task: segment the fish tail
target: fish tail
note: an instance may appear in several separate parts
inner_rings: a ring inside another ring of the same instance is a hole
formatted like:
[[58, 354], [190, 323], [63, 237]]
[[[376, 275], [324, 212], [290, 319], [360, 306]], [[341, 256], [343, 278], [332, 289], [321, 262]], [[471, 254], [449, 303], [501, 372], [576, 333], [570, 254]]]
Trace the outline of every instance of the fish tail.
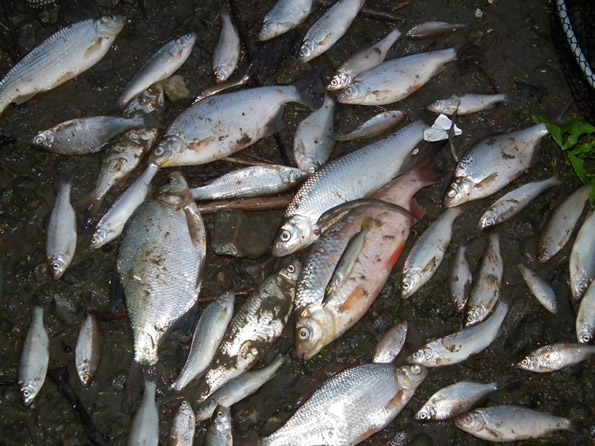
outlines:
[[165, 127], [163, 121], [163, 110], [157, 109], [147, 114], [140, 118], [142, 123], [141, 126], [144, 127], [149, 128], [164, 129]]
[[517, 383], [511, 375], [507, 375], [495, 382], [495, 390], [501, 390], [510, 388], [516, 385], [517, 385]]
[[96, 218], [102, 203], [104, 197], [98, 197], [94, 192], [90, 192], [84, 196], [77, 202], [77, 206], [81, 207], [85, 210], [83, 212], [85, 227], [90, 227], [92, 221]]
[[581, 435], [585, 433], [585, 430], [577, 421], [569, 419], [566, 419], [567, 423], [564, 429], [574, 433], [577, 434]]
[[140, 399], [143, 377], [142, 369], [139, 363], [133, 359], [130, 367], [125, 389], [125, 398], [123, 399], [123, 403], [124, 408], [128, 413], [132, 413], [137, 408]]
[[317, 92], [322, 91], [320, 87], [322, 84], [319, 78], [310, 76], [310, 79], [302, 79], [296, 82], [292, 86], [296, 89], [297, 95], [296, 102], [306, 106], [312, 109], [318, 109], [323, 106], [324, 100], [323, 95]]

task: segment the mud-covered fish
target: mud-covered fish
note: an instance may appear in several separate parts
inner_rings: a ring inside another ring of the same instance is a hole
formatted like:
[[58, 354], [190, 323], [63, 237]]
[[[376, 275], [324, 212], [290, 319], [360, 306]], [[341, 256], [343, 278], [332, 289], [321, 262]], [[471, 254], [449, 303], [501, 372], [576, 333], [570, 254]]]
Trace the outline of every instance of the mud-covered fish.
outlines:
[[168, 445], [171, 446], [191, 446], [193, 445], [195, 430], [195, 416], [191, 406], [186, 400], [182, 400], [174, 418], [171, 427]]
[[228, 79], [234, 71], [238, 63], [240, 56], [240, 40], [238, 32], [231, 18], [230, 13], [226, 11], [222, 11], [220, 15], [222, 26], [221, 33], [213, 54], [213, 71], [217, 83], [222, 82]]
[[129, 118], [140, 117], [151, 113], [157, 110], [162, 110], [165, 105], [165, 99], [163, 87], [161, 83], [157, 82], [142, 92], [142, 93], [131, 100], [123, 111], [122, 115]]
[[294, 187], [307, 177], [307, 172], [296, 168], [273, 164], [252, 166], [236, 170], [223, 175], [203, 186], [190, 189], [191, 194], [195, 200], [235, 199], [261, 196], [274, 195], [288, 190]]
[[155, 400], [156, 388], [156, 383], [146, 380], [141, 402], [137, 410], [134, 414], [131, 421], [128, 435], [127, 446], [158, 446], [159, 440], [159, 430], [158, 407]]
[[101, 334], [99, 330], [99, 325], [96, 318], [92, 315], [87, 316], [81, 327], [77, 340], [75, 350], [75, 363], [78, 377], [83, 386], [88, 387], [96, 374], [100, 364], [102, 343]]
[[481, 229], [487, 229], [504, 222], [516, 215], [532, 202], [538, 196], [550, 188], [561, 184], [562, 180], [559, 176], [555, 175], [548, 179], [541, 181], [531, 182], [511, 191], [500, 198], [487, 209], [478, 222]]
[[70, 202], [71, 183], [64, 182], [60, 184], [53, 209], [50, 216], [47, 234], [46, 245], [46, 254], [49, 270], [51, 275], [54, 280], [60, 279], [71, 262], [75, 252], [77, 240], [76, 223], [75, 212]]
[[346, 141], [356, 139], [371, 138], [377, 136], [386, 131], [395, 127], [406, 119], [407, 115], [405, 111], [398, 110], [388, 111], [379, 113], [363, 123], [356, 129], [346, 134], [334, 134], [333, 138], [337, 141]]
[[465, 24], [451, 24], [439, 21], [429, 21], [412, 27], [405, 35], [410, 39], [421, 39], [446, 35], [465, 28]]
[[519, 263], [517, 266], [525, 282], [534, 296], [547, 310], [553, 314], [557, 314], [558, 310], [558, 306], [555, 294], [553, 290], [549, 284], [536, 273], [524, 265]]
[[265, 15], [262, 27], [258, 37], [260, 41], [266, 41], [278, 36], [300, 25], [309, 15], [312, 9], [313, 0], [278, 0], [274, 7]]
[[188, 58], [194, 46], [197, 37], [196, 33], [189, 33], [169, 42], [162, 47], [144, 64], [128, 83], [124, 91], [118, 99], [116, 104], [118, 108], [123, 108], [135, 97], [154, 84], [173, 75], [177, 70]]
[[416, 364], [397, 367], [390, 364], [378, 364], [374, 363], [358, 366], [341, 372], [327, 380], [295, 413], [280, 429], [259, 441], [258, 446], [337, 446], [358, 444], [387, 426], [401, 411], [407, 404], [427, 375], [427, 369]]
[[578, 233], [570, 253], [569, 263], [570, 277], [570, 286], [573, 298], [577, 300], [581, 298], [595, 277], [595, 211], [591, 211], [586, 217]]
[[403, 164], [411, 160], [411, 152], [422, 139], [424, 130], [428, 126], [421, 121], [415, 121], [384, 139], [328, 163], [308, 178], [296, 193], [285, 214], [285, 219], [273, 246], [272, 253], [276, 256], [285, 256], [309, 245], [317, 239], [316, 230], [316, 221], [326, 211], [345, 202], [361, 198], [380, 187], [398, 175], [402, 168]]
[[451, 298], [458, 312], [462, 312], [467, 302], [467, 301], [472, 283], [472, 276], [469, 264], [465, 256], [467, 248], [462, 245], [458, 247], [453, 263], [450, 279], [450, 290]]
[[43, 320], [43, 316], [44, 312], [43, 307], [35, 306], [32, 311], [32, 319], [23, 344], [20, 360], [18, 374], [18, 385], [24, 406], [29, 406], [37, 395], [42, 387], [45, 380], [49, 361], [49, 338]]
[[406, 338], [408, 327], [407, 320], [394, 326], [390, 329], [387, 332], [378, 343], [375, 350], [373, 358], [373, 363], [391, 363], [401, 351]]
[[400, 36], [401, 32], [396, 28], [382, 39], [371, 46], [363, 49], [354, 54], [341, 65], [327, 87], [331, 91], [343, 89], [350, 85], [352, 81], [357, 75], [382, 63], [385, 59], [389, 49]]
[[118, 254], [117, 266], [126, 298], [126, 303], [134, 337], [134, 360], [145, 367], [155, 365], [158, 360], [157, 351], [160, 341], [171, 326], [195, 305], [201, 285], [201, 273], [204, 268], [204, 259], [206, 252], [206, 234], [201, 216], [190, 194], [185, 179], [178, 171], [169, 175], [168, 182], [160, 190], [156, 197], [148, 201], [137, 210], [125, 229]]
[[81, 21], [64, 28], [51, 36], [30, 52], [9, 71], [0, 82], [0, 115], [11, 102], [23, 103], [39, 93], [50, 90], [64, 83], [90, 68], [103, 58], [122, 29], [125, 23], [125, 17], [99, 17], [101, 18]]
[[457, 55], [455, 49], [449, 49], [433, 51], [406, 56], [388, 61], [361, 73], [353, 79], [352, 83], [339, 94], [337, 98], [338, 102], [346, 104], [369, 105], [385, 105], [404, 99], [426, 84], [432, 77], [444, 70], [446, 64], [457, 59]]
[[498, 103], [508, 100], [505, 94], [484, 95], [472, 94], [467, 94], [462, 96], [453, 95], [447, 99], [437, 100], [428, 105], [427, 109], [433, 112], [450, 116], [455, 115], [460, 116], [474, 113], [494, 107]]
[[228, 407], [218, 406], [214, 413], [212, 421], [206, 433], [204, 446], [233, 446], [232, 423], [232, 419], [230, 410]]
[[588, 359], [595, 354], [595, 345], [588, 345], [580, 343], [569, 343], [561, 342], [541, 347], [531, 353], [519, 362], [517, 366], [521, 369], [539, 373], [547, 373], [559, 370], [579, 363]]
[[593, 281], [585, 293], [580, 303], [576, 321], [576, 332], [578, 341], [582, 343], [590, 343], [594, 340], [595, 334], [595, 281]]
[[524, 173], [530, 166], [539, 142], [548, 132], [545, 124], [539, 124], [523, 130], [502, 135], [486, 138], [473, 147], [460, 159], [453, 176], [453, 181], [444, 199], [444, 204], [448, 207], [453, 207], [469, 201], [486, 197], [502, 189]]

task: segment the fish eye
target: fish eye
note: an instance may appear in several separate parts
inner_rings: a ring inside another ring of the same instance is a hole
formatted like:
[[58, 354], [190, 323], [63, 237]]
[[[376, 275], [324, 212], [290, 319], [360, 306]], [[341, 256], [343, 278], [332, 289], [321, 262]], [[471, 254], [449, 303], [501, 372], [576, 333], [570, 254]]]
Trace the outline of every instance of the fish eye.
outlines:
[[453, 198], [456, 196], [456, 191], [454, 189], [450, 189], [452, 190], [449, 190], [448, 195], [447, 193], [448, 197]]
[[286, 268], [289, 273], [291, 274], [295, 272], [295, 270], [296, 270], [294, 265], [288, 265]]
[[582, 343], [590, 343], [591, 341], [591, 336], [589, 334], [585, 334], [581, 336], [581, 339]]
[[170, 176], [168, 179], [168, 183], [171, 185], [175, 185], [179, 184], [179, 183], [178, 179], [174, 176]]
[[586, 284], [583, 282], [578, 285], [578, 289], [581, 293], [585, 291], [586, 289]]
[[34, 143], [37, 144], [43, 144], [45, 142], [45, 138], [42, 134], [38, 135], [34, 138]]
[[405, 280], [402, 285], [404, 290], [408, 290], [410, 288], [410, 284], [409, 281]]
[[416, 364], [417, 365], [412, 365], [410, 368], [411, 372], [417, 375], [417, 374], [421, 373], [421, 368], [420, 366]]
[[288, 242], [291, 238], [291, 234], [289, 231], [285, 230], [283, 230], [280, 235], [280, 240], [283, 242]]
[[307, 328], [303, 327], [301, 328], [300, 328], [298, 332], [298, 336], [300, 340], [305, 340], [309, 338], [310, 332]]
[[339, 85], [338, 79], [337, 78], [333, 78], [330, 83], [331, 86], [336, 87]]
[[219, 412], [218, 410], [216, 416], [219, 418], [223, 418], [224, 416], [224, 415], [223, 411], [220, 410]]
[[420, 359], [422, 356], [422, 352], [418, 351], [417, 351], [413, 353], [412, 357], [415, 359]]
[[521, 365], [525, 366], [529, 365], [529, 360], [526, 358], [525, 358], [521, 361]]
[[158, 157], [164, 154], [165, 151], [163, 147], [161, 146], [157, 146], [154, 150], [153, 152], [155, 156], [159, 156]]
[[26, 398], [30, 397], [31, 396], [31, 392], [28, 390], [24, 390], [23, 392], [23, 396]]
[[61, 265], [57, 262], [52, 262], [51, 266], [53, 270], [59, 270], [60, 266]]
[[422, 412], [418, 413], [418, 418], [421, 420], [426, 420], [428, 418], [428, 414], [425, 412]]

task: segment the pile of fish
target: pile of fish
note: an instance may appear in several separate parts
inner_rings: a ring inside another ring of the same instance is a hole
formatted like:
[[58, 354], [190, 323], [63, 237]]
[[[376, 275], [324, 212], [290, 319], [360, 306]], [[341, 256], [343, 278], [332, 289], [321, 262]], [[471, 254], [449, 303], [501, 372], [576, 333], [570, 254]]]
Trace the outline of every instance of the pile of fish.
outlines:
[[[458, 60], [454, 47], [385, 59], [402, 32], [393, 28], [380, 41], [349, 56], [330, 78], [325, 95], [315, 94], [306, 82], [223, 91], [243, 85], [251, 74], [231, 80], [242, 56], [241, 39], [231, 13], [225, 9], [220, 13], [221, 33], [213, 54], [213, 86], [162, 130], [160, 122], [165, 99], [160, 82], [172, 76], [191, 54], [200, 30], [175, 38], [154, 53], [130, 80], [114, 105], [123, 115], [71, 119], [35, 134], [30, 143], [38, 148], [66, 156], [105, 152], [96, 186], [83, 201], [86, 221], [95, 228], [88, 249], [97, 249], [119, 238], [116, 263], [131, 326], [135, 368], [143, 372], [145, 390], [129, 426], [128, 445], [158, 445], [160, 396], [167, 394], [160, 404], [182, 400], [172, 424], [168, 444], [191, 445], [196, 424], [211, 418], [205, 445], [232, 445], [233, 417], [229, 407], [257, 391], [284, 366], [285, 354], [258, 368], [287, 329], [294, 332], [294, 357], [309, 361], [358, 323], [376, 300], [394, 272], [413, 229], [421, 231], [398, 270], [402, 299], [415, 299], [415, 293], [429, 283], [446, 256], [457, 219], [465, 218], [469, 202], [493, 196], [525, 173], [548, 132], [544, 123], [477, 141], [458, 161], [438, 219], [428, 223], [414, 195], [440, 178], [434, 163], [444, 144], [423, 141], [429, 126], [419, 118], [397, 128], [407, 117], [401, 110], [383, 111], [347, 134], [334, 132], [335, 103], [374, 106], [397, 103], [412, 94]], [[516, 365], [522, 370], [547, 374], [588, 360], [595, 352], [595, 212], [591, 209], [579, 225], [591, 189], [583, 185], [553, 211], [540, 238], [535, 265], [504, 265], [498, 233], [489, 231], [483, 257], [475, 274], [466, 257], [467, 246], [458, 246], [451, 267], [450, 287], [442, 292], [465, 317], [460, 330], [426, 342], [394, 362], [406, 343], [408, 323], [397, 323], [380, 342], [370, 362], [347, 369], [328, 378], [280, 428], [255, 441], [260, 445], [356, 445], [387, 426], [404, 409], [433, 368], [457, 364], [487, 349], [499, 335], [514, 302], [503, 293], [504, 269], [516, 268], [537, 300], [552, 314], [560, 307], [550, 284], [534, 271], [562, 250], [579, 227], [568, 256], [570, 289], [578, 309], [575, 343], [567, 339], [537, 348]], [[238, 306], [232, 289], [201, 309], [186, 360], [177, 378], [166, 390], [158, 384], [159, 347], [173, 326], [198, 304], [209, 242], [197, 201], [247, 198], [273, 195], [295, 189], [272, 247], [273, 257], [291, 256]], [[59, 31], [26, 55], [0, 80], [0, 111], [50, 90], [83, 73], [104, 57], [127, 21], [121, 16], [80, 21]], [[492, 383], [459, 381], [438, 391], [418, 409], [413, 419], [420, 422], [454, 419], [454, 426], [480, 439], [501, 442], [538, 438], [557, 430], [581, 431], [574, 421], [529, 408], [509, 405], [475, 408], [490, 392], [505, 392], [512, 380], [504, 375]], [[228, 157], [283, 129], [283, 111], [288, 103], [299, 103], [313, 110], [299, 125], [293, 138], [296, 167], [254, 162], [203, 185], [191, 187], [180, 171], [169, 172], [165, 183], [152, 193], [151, 182], [161, 169], [200, 165]], [[60, 184], [47, 229], [47, 266], [52, 278], [59, 281], [76, 255], [78, 231], [70, 181]], [[18, 382], [24, 405], [31, 405], [43, 386], [48, 367], [50, 339], [44, 326], [44, 307], [35, 306], [23, 346]], [[364, 0], [337, 0], [305, 33], [297, 58], [309, 64], [342, 39], [364, 6]], [[487, 231], [511, 219], [547, 190], [563, 183], [559, 175], [520, 186], [497, 199], [478, 221], [478, 232]], [[81, 327], [75, 353], [77, 374], [84, 388], [92, 384], [101, 360], [101, 337], [97, 319], [90, 313]], [[311, 0], [281, 0], [264, 17], [259, 40], [271, 40], [304, 23], [314, 8]], [[455, 117], [484, 111], [507, 99], [506, 95], [465, 95], [436, 100], [427, 106], [430, 111]], [[405, 35], [411, 39], [440, 36], [462, 29], [465, 25], [430, 22], [413, 28]], [[142, 165], [146, 156], [144, 171], [97, 220], [105, 195]], [[331, 157], [336, 141], [377, 138], [341, 157]]]

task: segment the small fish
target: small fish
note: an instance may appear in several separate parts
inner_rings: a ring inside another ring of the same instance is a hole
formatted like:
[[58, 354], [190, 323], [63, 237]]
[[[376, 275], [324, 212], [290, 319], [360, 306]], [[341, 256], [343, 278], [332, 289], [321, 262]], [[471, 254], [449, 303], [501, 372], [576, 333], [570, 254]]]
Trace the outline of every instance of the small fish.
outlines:
[[457, 54], [453, 48], [443, 50], [433, 51], [411, 55], [387, 61], [356, 76], [348, 87], [341, 91], [337, 98], [338, 102], [345, 104], [368, 105], [384, 105], [396, 102], [404, 99], [422, 87], [434, 76], [443, 71], [446, 64], [457, 59]]
[[316, 110], [303, 120], [299, 124], [294, 135], [293, 148], [296, 162], [299, 168], [310, 173], [314, 172], [329, 159], [330, 155], [335, 143], [332, 133], [333, 125], [334, 101], [329, 95], [325, 95], [323, 106]]
[[353, 55], [341, 65], [327, 87], [327, 89], [333, 91], [345, 88], [351, 84], [353, 79], [359, 74], [365, 71], [375, 67], [384, 62], [388, 51], [397, 39], [401, 36], [401, 32], [396, 28], [385, 37], [371, 46], [363, 49], [357, 52]]
[[263, 24], [258, 37], [260, 41], [266, 41], [278, 36], [300, 25], [308, 17], [312, 10], [313, 0], [278, 0], [273, 9], [268, 12], [264, 18]]
[[593, 281], [585, 293], [580, 303], [576, 321], [576, 330], [578, 341], [582, 343], [590, 343], [593, 341], [595, 334], [595, 281]]
[[408, 31], [405, 35], [410, 39], [421, 39], [441, 36], [450, 34], [454, 32], [465, 28], [465, 24], [451, 24], [439, 21], [430, 21], [415, 26]]
[[203, 186], [190, 189], [190, 193], [195, 200], [207, 200], [234, 199], [274, 195], [288, 190], [294, 187], [307, 177], [307, 172], [296, 168], [273, 164], [252, 166], [236, 170], [223, 175]]
[[389, 363], [393, 362], [400, 352], [405, 342], [408, 327], [407, 320], [394, 326], [389, 330], [387, 332], [378, 343], [375, 350], [373, 360], [374, 363]]
[[577, 431], [577, 429], [569, 419], [559, 417], [518, 406], [492, 406], [492, 407], [477, 409], [456, 419], [454, 423], [458, 428], [478, 438], [495, 442], [507, 442], [518, 441], [549, 436], [556, 430], [564, 430]]
[[96, 319], [92, 314], [87, 316], [81, 327], [75, 349], [75, 363], [78, 377], [84, 387], [88, 387], [98, 370], [101, 358], [101, 347], [102, 341], [98, 323]]
[[393, 111], [387, 111], [379, 113], [363, 123], [356, 129], [346, 134], [334, 134], [333, 138], [337, 141], [347, 141], [355, 139], [371, 138], [379, 135], [395, 127], [407, 118], [406, 112], [398, 110]]
[[213, 71], [217, 83], [227, 80], [235, 70], [240, 57], [240, 40], [238, 32], [228, 11], [223, 11], [220, 15], [222, 24], [221, 33], [213, 54]]
[[70, 264], [75, 253], [77, 238], [75, 212], [70, 202], [71, 183], [61, 183], [59, 187], [54, 206], [51, 213], [48, 228], [46, 247], [47, 262], [53, 279], [56, 280], [60, 279]]
[[165, 105], [165, 98], [162, 83], [158, 82], [152, 85], [130, 101], [122, 113], [124, 117], [133, 118], [144, 116], [156, 111], [164, 109]]
[[64, 28], [51, 36], [30, 52], [9, 71], [0, 82], [0, 115], [10, 103], [23, 103], [39, 93], [47, 91], [59, 86], [90, 68], [103, 58], [124, 26], [126, 18], [119, 17], [103, 17], [81, 21]]
[[168, 446], [192, 446], [193, 444], [196, 424], [195, 416], [191, 406], [186, 400], [182, 400], [172, 423], [170, 432]]
[[410, 297], [432, 277], [440, 265], [450, 242], [452, 234], [452, 228], [454, 221], [462, 214], [462, 209], [459, 207], [448, 209], [429, 226], [418, 239], [409, 253], [405, 261], [403, 269], [402, 290], [402, 298], [405, 299]]
[[43, 320], [43, 316], [44, 312], [43, 307], [35, 306], [32, 312], [32, 319], [23, 344], [18, 373], [18, 383], [23, 403], [26, 407], [30, 405], [39, 392], [45, 380], [49, 361], [49, 338]]
[[524, 265], [519, 263], [517, 266], [525, 282], [533, 294], [542, 305], [552, 314], [557, 314], [558, 310], [558, 306], [555, 294], [552, 288], [536, 273]]
[[556, 209], [549, 218], [544, 230], [541, 235], [537, 248], [537, 258], [540, 263], [546, 262], [560, 251], [568, 241], [583, 211], [591, 189], [591, 185], [587, 184], [578, 189], [572, 194], [559, 206]]
[[162, 47], [144, 64], [128, 83], [124, 91], [116, 102], [117, 107], [122, 109], [135, 97], [154, 84], [173, 75], [178, 69], [188, 58], [194, 46], [197, 37], [196, 33], [189, 33], [169, 42]]
[[550, 188], [562, 184], [562, 180], [559, 176], [555, 175], [548, 179], [536, 182], [531, 182], [511, 191], [503, 196], [490, 206], [480, 219], [479, 228], [484, 230], [506, 221], [516, 215], [532, 202], [538, 196]]
[[467, 247], [460, 245], [457, 250], [454, 261], [450, 279], [450, 287], [451, 297], [458, 312], [462, 312], [467, 302], [467, 301], [472, 283], [472, 276], [468, 262], [465, 256], [466, 248]]
[[203, 312], [195, 328], [190, 349], [186, 363], [175, 382], [171, 385], [173, 390], [180, 391], [189, 383], [193, 380], [199, 378], [205, 372], [216, 353], [219, 346], [233, 315], [234, 301], [234, 293], [226, 293], [210, 304]]
[[233, 446], [232, 425], [232, 421], [230, 409], [222, 406], [218, 406], [214, 413], [212, 422], [207, 430], [204, 446]]
[[457, 416], [469, 410], [476, 404], [483, 399], [489, 394], [502, 389], [509, 384], [510, 378], [507, 377], [499, 381], [486, 384], [468, 381], [461, 381], [441, 389], [432, 395], [428, 400], [414, 416], [415, 420], [419, 422], [445, 420]]
[[456, 95], [454, 95], [449, 98], [435, 101], [426, 107], [431, 112], [452, 116], [455, 115], [460, 116], [479, 112], [494, 107], [497, 103], [509, 100], [505, 94], [486, 95], [467, 94], [460, 97]]
[[155, 382], [145, 381], [144, 390], [140, 405], [132, 418], [129, 429], [127, 444], [129, 446], [158, 446], [159, 440], [159, 428], [158, 407], [155, 401], [156, 386]]
[[570, 280], [570, 286], [574, 300], [580, 299], [595, 278], [595, 211], [591, 211], [587, 216], [578, 232], [570, 254], [569, 262]]
[[334, 45], [347, 31], [365, 2], [365, 0], [339, 0], [330, 7], [307, 32], [304, 38], [302, 46], [299, 52], [299, 58], [304, 62], [308, 62], [324, 53]]
[[470, 201], [486, 197], [502, 189], [524, 173], [530, 165], [540, 141], [548, 132], [546, 126], [542, 123], [523, 130], [484, 139], [470, 149], [459, 161], [454, 173], [454, 179], [444, 199], [444, 204], [448, 207], [454, 207]]
[[427, 367], [437, 367], [450, 365], [459, 363], [465, 360], [471, 355], [479, 353], [490, 345], [498, 335], [503, 321], [508, 311], [508, 305], [501, 301], [497, 305], [491, 316], [486, 320], [479, 324], [465, 328], [458, 332], [429, 342], [406, 359], [407, 362], [421, 364]]
[[518, 363], [517, 367], [524, 370], [540, 373], [547, 373], [556, 371], [579, 363], [588, 359], [595, 354], [595, 345], [588, 345], [580, 343], [575, 344], [562, 342], [541, 347], [531, 353]]

